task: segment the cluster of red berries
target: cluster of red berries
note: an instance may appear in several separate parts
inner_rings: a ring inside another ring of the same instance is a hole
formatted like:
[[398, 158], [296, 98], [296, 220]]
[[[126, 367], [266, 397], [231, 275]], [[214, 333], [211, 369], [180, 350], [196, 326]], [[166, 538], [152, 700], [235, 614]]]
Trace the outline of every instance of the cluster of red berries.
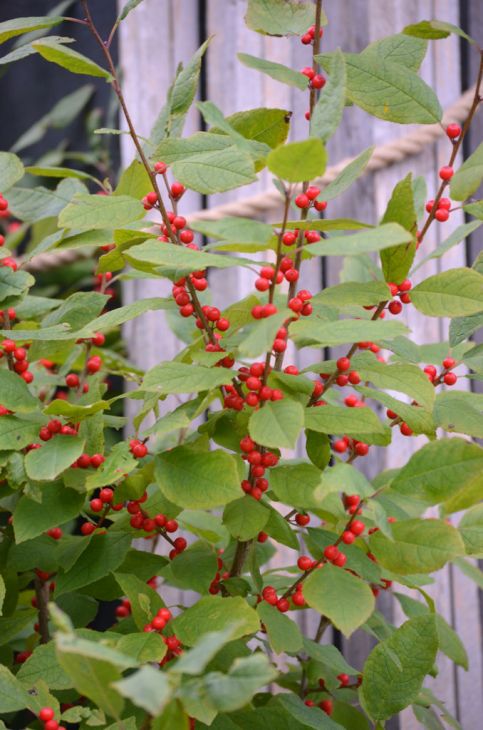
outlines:
[[330, 699], [325, 699], [321, 701], [317, 704], [312, 700], [308, 699], [309, 700], [305, 700], [305, 705], [309, 707], [318, 707], [328, 715], [332, 715], [333, 711], [333, 701]]
[[144, 443], [137, 439], [131, 439], [129, 443], [129, 447], [132, 455], [138, 459], [144, 458], [148, 453], [148, 449]]
[[[4, 310], [0, 310], [0, 319], [4, 319], [5, 321], [5, 317], [10, 323], [10, 325], [17, 319], [16, 311], [13, 307], [9, 307], [8, 309]], [[0, 359], [2, 356], [2, 354], [0, 354]]]
[[[173, 211], [168, 211], [167, 215], [172, 231], [176, 236], [179, 242], [184, 244], [197, 251], [196, 245], [191, 245], [194, 240], [194, 234], [192, 230], [186, 227], [187, 225], [187, 221], [185, 217], [180, 215], [176, 215]], [[167, 224], [161, 223], [160, 228], [162, 235], [157, 239], [163, 242], [169, 242], [169, 230]]]
[[[337, 439], [332, 443], [332, 447], [335, 452], [340, 454], [345, 453], [349, 450], [353, 454], [362, 457], [367, 455], [369, 450], [368, 444], [351, 438], [345, 435], [341, 439]], [[362, 405], [366, 406], [363, 402]]]
[[17, 271], [18, 267], [17, 263], [13, 257], [5, 257], [1, 259], [0, 260], [0, 266], [6, 267], [12, 269], [13, 271]]
[[[326, 201], [318, 201], [317, 199], [321, 191], [317, 186], [309, 186], [305, 191], [296, 196], [295, 201], [294, 200], [296, 206], [301, 209], [308, 209], [312, 207], [319, 212], [325, 211], [327, 205]], [[297, 233], [297, 231], [293, 231], [293, 233]], [[285, 245], [291, 245], [285, 243]]]
[[150, 622], [144, 626], [143, 631], [147, 633], [158, 632], [162, 632], [166, 626], [168, 622], [172, 619], [172, 614], [170, 610], [164, 607], [159, 609], [156, 614]]
[[[301, 40], [302, 44], [306, 45], [310, 45], [314, 42], [316, 29], [315, 24], [309, 27], [306, 33], [301, 36]], [[322, 38], [323, 34], [323, 28], [319, 28], [319, 37]]]
[[326, 81], [325, 77], [321, 74], [316, 73], [313, 68], [309, 66], [310, 67], [304, 67], [301, 71], [302, 74], [306, 76], [309, 80], [309, 87], [312, 89], [322, 89], [325, 85]]
[[451, 207], [452, 204], [450, 199], [446, 197], [441, 197], [435, 206], [435, 199], [428, 200], [425, 207], [427, 212], [430, 213], [434, 212], [434, 217], [437, 221], [441, 222], [445, 222], [449, 219]]
[[229, 578], [230, 576], [229, 570], [222, 573], [219, 572], [223, 569], [223, 559], [219, 556], [223, 553], [223, 549], [218, 550], [217, 565], [217, 571], [209, 587], [209, 593], [216, 596], [220, 591], [220, 582]]
[[27, 357], [30, 345], [27, 344], [20, 348], [12, 339], [4, 339], [1, 344], [2, 355], [0, 357], [7, 356], [11, 360], [13, 370], [27, 383], [31, 383], [34, 379], [34, 375], [28, 370], [29, 364]]
[[438, 381], [436, 384], [441, 381], [448, 386], [452, 386], [456, 384], [458, 377], [452, 370], [457, 364], [456, 360], [450, 357], [446, 357], [442, 363], [442, 372], [438, 375], [436, 366], [430, 365], [424, 367], [424, 371], [431, 382], [434, 383]]
[[401, 313], [404, 304], [410, 304], [411, 300], [408, 292], [412, 289], [412, 283], [408, 278], [399, 284], [392, 283], [388, 283], [388, 286], [393, 297], [398, 296], [399, 300], [393, 300], [389, 303], [387, 308], [392, 315], [397, 315]]
[[269, 585], [263, 588], [260, 600], [264, 600], [270, 605], [275, 606], [282, 614], [290, 610], [290, 604], [287, 598], [279, 597], [278, 598], [276, 590], [273, 586]]
[[297, 318], [300, 316], [310, 316], [313, 310], [312, 306], [309, 301], [312, 297], [311, 292], [307, 290], [301, 290], [296, 293], [297, 294], [288, 301], [288, 306], [296, 316]]
[[276, 466], [279, 460], [279, 456], [273, 452], [260, 450], [256, 443], [247, 435], [241, 439], [240, 444], [243, 459], [248, 462], [250, 469], [248, 478], [243, 480], [241, 484], [242, 490], [257, 500], [261, 499], [263, 493], [267, 491], [269, 484], [265, 476], [266, 469]]
[[44, 723], [44, 730], [67, 730], [64, 726], [59, 725], [59, 723], [54, 719], [55, 715], [53, 708], [49, 707], [45, 707], [40, 710], [38, 715], [38, 719]]
[[263, 319], [272, 316], [278, 312], [277, 307], [272, 303], [267, 303], [263, 305], [256, 305], [252, 308], [251, 312], [251, 316], [255, 319]]
[[131, 603], [127, 598], [122, 598], [120, 604], [115, 609], [115, 614], [118, 619], [126, 618], [131, 615], [132, 608]]
[[[140, 506], [147, 500], [147, 493], [137, 500], [132, 500], [127, 503], [127, 511], [131, 515], [130, 522], [131, 527], [141, 530], [148, 533], [148, 538], [154, 537], [157, 533], [166, 537], [179, 529], [178, 522], [174, 519], [170, 519], [164, 514], [160, 513], [151, 518]], [[187, 548], [187, 542], [185, 538], [180, 536], [173, 540], [168, 540], [173, 545], [168, 557], [172, 560]]]
[[108, 296], [112, 299], [116, 297], [116, 292], [114, 288], [106, 288], [107, 283], [112, 280], [113, 276], [112, 272], [108, 271], [109, 272], [99, 273], [94, 275], [94, 291], [102, 292], [104, 294]]

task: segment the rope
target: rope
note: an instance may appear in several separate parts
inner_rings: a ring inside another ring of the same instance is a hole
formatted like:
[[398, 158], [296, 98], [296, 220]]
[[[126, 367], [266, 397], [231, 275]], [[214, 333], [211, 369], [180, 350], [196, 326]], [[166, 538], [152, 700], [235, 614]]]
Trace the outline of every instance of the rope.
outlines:
[[[404, 136], [383, 144], [376, 146], [364, 172], [376, 172], [420, 153], [430, 144], [432, 144], [445, 135], [445, 126], [451, 122], [463, 123], [468, 114], [474, 98], [475, 86], [462, 94], [456, 102], [446, 109], [441, 124], [423, 125]], [[244, 217], [257, 217], [280, 206], [280, 193], [275, 189], [270, 189], [260, 193], [219, 205], [210, 209], [201, 210], [187, 215], [188, 223], [194, 221], [217, 221], [227, 216]], [[72, 249], [42, 253], [32, 258], [24, 267], [27, 271], [44, 272], [60, 266], [69, 264], [92, 255], [91, 249]], [[344, 159], [335, 165], [327, 168], [323, 176], [313, 181], [316, 186], [324, 188], [338, 176], [345, 167], [357, 158], [351, 157]]]

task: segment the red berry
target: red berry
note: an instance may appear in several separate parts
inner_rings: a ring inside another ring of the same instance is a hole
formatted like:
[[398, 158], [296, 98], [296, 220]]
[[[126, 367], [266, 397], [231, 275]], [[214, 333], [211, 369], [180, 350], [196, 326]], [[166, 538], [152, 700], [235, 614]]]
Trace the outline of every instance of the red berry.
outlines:
[[71, 388], [75, 388], [79, 386], [80, 381], [78, 375], [74, 373], [70, 373], [66, 376], [65, 380], [67, 387]]
[[96, 526], [92, 523], [88, 522], [84, 522], [81, 527], [81, 531], [82, 535], [86, 536], [92, 534], [95, 530]]
[[53, 709], [49, 707], [45, 707], [40, 710], [38, 717], [42, 722], [46, 722], [53, 719], [55, 714]]
[[308, 198], [312, 201], [316, 199], [320, 193], [320, 188], [319, 188], [315, 186], [309, 186], [306, 191], [306, 194]]
[[313, 78], [310, 83], [311, 87], [315, 89], [319, 89], [323, 88], [326, 82], [326, 79], [320, 74], [316, 74]]
[[104, 464], [105, 458], [102, 454], [95, 454], [90, 457], [90, 465], [91, 467], [96, 469], [100, 467], [103, 462]]
[[176, 549], [178, 552], [182, 552], [186, 549], [187, 545], [187, 540], [183, 537], [179, 537], [174, 540], [174, 545]]
[[347, 559], [346, 555], [340, 552], [337, 556], [333, 561], [334, 565], [338, 567], [344, 567], [345, 563], [346, 563]]
[[439, 200], [438, 204], [438, 208], [449, 210], [450, 210], [452, 204], [450, 199], [445, 197], [443, 197]]
[[287, 231], [283, 236], [282, 241], [284, 245], [289, 246], [290, 246], [294, 245], [297, 239], [297, 235], [296, 233], [292, 231]]
[[328, 545], [324, 550], [324, 556], [327, 560], [331, 562], [335, 560], [339, 554], [340, 551], [338, 549], [336, 545]]
[[[445, 369], [449, 370], [455, 367], [456, 365], [456, 360], [450, 357], [448, 357], [443, 360], [442, 364]], [[435, 370], [435, 375], [436, 373], [436, 368]]]
[[310, 522], [310, 517], [308, 514], [298, 513], [295, 518], [296, 521], [299, 526], [305, 526], [309, 524]]
[[447, 136], [451, 139], [453, 139], [458, 138], [461, 134], [462, 129], [461, 129], [460, 125], [455, 123], [452, 123], [447, 126], [446, 131]]
[[338, 675], [337, 676], [337, 677], [340, 681], [340, 685], [341, 687], [345, 687], [349, 684], [350, 680], [350, 678], [348, 674], [342, 673]]
[[307, 45], [311, 44], [313, 39], [311, 34], [309, 33], [305, 33], [305, 34], [301, 36], [301, 40], [302, 44]]
[[90, 507], [93, 512], [101, 512], [104, 506], [102, 501], [98, 498], [95, 498], [90, 501]]
[[369, 450], [369, 446], [365, 443], [361, 442], [356, 443], [354, 449], [358, 456], [366, 456]]
[[300, 556], [297, 561], [297, 565], [300, 570], [304, 572], [310, 569], [312, 564], [312, 560], [310, 557], [306, 556]]
[[453, 167], [449, 166], [444, 166], [440, 168], [439, 172], [439, 176], [443, 181], [447, 181], [451, 179], [454, 173], [454, 171]]
[[343, 532], [342, 537], [342, 541], [346, 544], [351, 544], [355, 541], [355, 536], [351, 531], [347, 530]]
[[171, 193], [174, 198], [180, 198], [183, 194], [185, 191], [185, 186], [178, 182], [174, 182], [171, 186], [170, 191], [171, 189]]
[[411, 436], [413, 433], [412, 429], [409, 427], [407, 423], [403, 422], [400, 426], [400, 431], [402, 435], [407, 436]]
[[302, 209], [308, 208], [310, 205], [310, 200], [307, 196], [306, 194], [302, 193], [295, 198], [295, 202], [296, 206]]
[[436, 211], [434, 217], [439, 222], [445, 222], [449, 219], [449, 215], [450, 215], [448, 210], [442, 208], [437, 210]]
[[349, 370], [350, 366], [350, 359], [346, 357], [342, 357], [338, 359], [336, 363], [338, 370], [342, 371], [346, 371]]
[[400, 301], [393, 301], [389, 303], [388, 308], [391, 314], [396, 315], [400, 314], [402, 310], [403, 306]]
[[178, 525], [177, 521], [173, 519], [166, 521], [166, 525], [165, 528], [167, 532], [172, 533], [177, 531], [179, 526]]
[[[430, 214], [434, 206], [434, 199], [429, 199], [431, 200], [428, 200], [425, 206], [426, 211]], [[393, 296], [395, 293], [397, 292], [393, 292]]]
[[449, 372], [444, 375], [443, 380], [446, 385], [450, 386], [454, 385], [457, 381], [457, 377], [455, 373], [451, 372]]
[[354, 520], [351, 524], [349, 528], [352, 533], [356, 536], [357, 536], [361, 535], [364, 531], [365, 529], [365, 525], [362, 521], [358, 520]]
[[312, 79], [314, 77], [315, 73], [315, 72], [312, 67], [303, 67], [305, 68], [301, 69], [301, 73], [307, 77], [308, 79]]
[[324, 700], [323, 700], [319, 703], [319, 707], [328, 715], [331, 715], [333, 711], [333, 704], [332, 700], [328, 699]]
[[333, 444], [333, 449], [338, 453], [342, 453], [346, 452], [348, 447], [347, 443], [343, 440], [336, 440]]
[[284, 598], [280, 598], [277, 602], [276, 605], [277, 609], [281, 612], [284, 613], [288, 611], [290, 607], [288, 600]]

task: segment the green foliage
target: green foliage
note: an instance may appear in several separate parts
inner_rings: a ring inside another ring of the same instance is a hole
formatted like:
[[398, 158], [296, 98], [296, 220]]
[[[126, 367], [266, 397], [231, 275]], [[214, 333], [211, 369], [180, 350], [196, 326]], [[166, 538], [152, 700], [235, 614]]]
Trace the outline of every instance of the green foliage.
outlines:
[[[96, 108], [86, 115], [91, 148], [82, 153], [64, 142], [40, 159], [24, 154], [52, 129], [63, 129], [83, 113], [95, 89], [90, 83], [68, 94], [0, 156], [1, 219], [0, 276], [0, 727], [38, 726], [40, 707], [52, 707], [55, 722], [82, 728], [188, 730], [193, 725], [221, 730], [377, 729], [411, 703], [418, 723], [433, 728], [456, 723], [424, 683], [437, 673], [437, 650], [458, 666], [468, 669], [467, 650], [424, 587], [449, 562], [483, 588], [482, 572], [470, 561], [483, 556], [482, 464], [483, 396], [464, 386], [482, 377], [483, 351], [472, 339], [482, 323], [483, 266], [481, 255], [471, 268], [445, 268], [445, 255], [477, 230], [483, 218], [482, 201], [474, 198], [482, 180], [481, 145], [439, 189], [438, 199], [449, 193], [474, 220], [455, 227], [437, 248], [417, 250], [438, 224], [426, 210], [426, 181], [409, 173], [378, 200], [381, 220], [357, 220], [342, 211], [343, 197], [367, 170], [374, 148], [365, 149], [326, 184], [327, 143], [356, 105], [372, 116], [399, 124], [439, 124], [442, 110], [433, 91], [418, 75], [430, 41], [455, 34], [472, 42], [458, 27], [435, 20], [418, 22], [355, 53], [319, 53], [314, 23], [327, 24], [320, 0], [248, 0], [245, 19], [252, 30], [275, 37], [299, 35], [311, 54], [305, 63], [328, 78], [314, 80], [282, 63], [240, 52], [239, 61], [304, 95], [311, 112], [307, 138], [298, 138], [290, 109], [259, 107], [227, 115], [209, 99], [195, 103], [207, 40], [177, 72], [148, 140], [138, 136], [124, 117], [116, 130], [114, 108], [105, 119]], [[45, 35], [71, 4], [65, 0], [45, 18], [21, 18], [0, 24], [0, 42], [20, 36], [0, 59], [3, 67], [36, 53], [71, 72], [104, 79], [125, 106], [109, 44], [142, 0], [125, 1], [101, 51], [105, 68], [74, 50], [71, 38]], [[256, 181], [262, 169], [281, 197], [277, 217], [212, 215], [210, 210], [192, 221], [178, 182], [203, 196], [229, 192]], [[356, 668], [322, 635], [331, 626], [349, 638], [360, 629], [376, 644], [366, 661]], [[166, 347], [162, 362], [149, 361], [151, 327], [138, 354], [119, 335], [146, 328], [144, 314], [161, 312], [155, 336]], [[448, 342], [427, 344], [418, 318], [396, 318], [402, 304], [430, 317], [449, 317]], [[137, 151], [126, 168], [115, 174], [101, 134], [131, 135]], [[339, 277], [320, 291], [305, 289], [326, 256], [344, 256]], [[37, 256], [58, 249], [64, 254], [79, 249], [87, 256], [55, 272], [37, 272]], [[392, 589], [408, 621], [397, 628], [376, 605], [377, 594]], [[200, 112], [207, 131], [181, 136], [188, 116]], [[118, 281], [136, 285], [137, 300], [120, 305]], [[240, 274], [256, 288], [238, 302], [233, 282]], [[157, 280], [160, 296], [143, 298], [143, 280]], [[442, 259], [435, 274], [425, 278], [423, 272], [431, 259]], [[232, 289], [227, 300], [215, 289], [220, 280]], [[384, 458], [379, 450], [392, 444], [398, 459]], [[173, 360], [169, 354], [174, 335], [182, 342]], [[397, 589], [400, 585], [419, 591], [420, 601]], [[461, 153], [462, 133], [446, 149]], [[418, 434], [417, 448], [399, 443]]]

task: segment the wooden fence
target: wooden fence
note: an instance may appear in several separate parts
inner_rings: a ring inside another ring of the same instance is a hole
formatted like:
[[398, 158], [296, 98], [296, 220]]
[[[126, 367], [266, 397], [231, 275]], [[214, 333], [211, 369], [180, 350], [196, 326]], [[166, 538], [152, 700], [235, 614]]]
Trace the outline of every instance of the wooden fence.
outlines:
[[[264, 106], [292, 110], [291, 138], [299, 139], [307, 135], [306, 95], [239, 65], [236, 52], [249, 53], [300, 68], [309, 63], [309, 53], [299, 40], [264, 37], [247, 30], [244, 23], [246, 0], [145, 0], [122, 27], [120, 54], [127, 102], [140, 134], [146, 135], [160, 108], [179, 61], [186, 61], [207, 35], [214, 35], [205, 63], [203, 90], [227, 115], [240, 110]], [[464, 730], [475, 730], [483, 726], [482, 665], [482, 639], [479, 596], [475, 585], [451, 565], [439, 572], [431, 589], [439, 610], [462, 637], [470, 658], [470, 672], [457, 668], [443, 656], [439, 657], [440, 674], [430, 683], [436, 695], [444, 700], [450, 712], [458, 718]], [[323, 38], [323, 49], [359, 51], [374, 39], [400, 31], [406, 24], [433, 17], [459, 24], [461, 12], [473, 35], [483, 35], [483, 2], [474, 0], [376, 0], [328, 0], [324, 4], [330, 23]], [[445, 139], [416, 156], [374, 174], [366, 175], [338, 200], [330, 203], [330, 217], [355, 217], [375, 223], [384, 210], [392, 187], [409, 171], [426, 178], [430, 195], [437, 185], [437, 170], [447, 160], [448, 144]], [[444, 108], [451, 104], [473, 80], [469, 75], [475, 63], [466, 56], [462, 59], [459, 39], [455, 37], [431, 44], [421, 72], [424, 78], [435, 90]], [[343, 125], [328, 146], [330, 164], [401, 134], [400, 127], [372, 118], [356, 107], [346, 112]], [[132, 358], [143, 369], [172, 357], [180, 346], [166, 325], [163, 313], [153, 312], [125, 327]], [[242, 268], [210, 273], [215, 303], [225, 305], [253, 290], [253, 275]], [[407, 440], [396, 431], [391, 448], [377, 450], [365, 467], [369, 476], [385, 468], [401, 466], [426, 440], [422, 437]], [[303, 273], [302, 285], [314, 291], [338, 282], [340, 258], [312, 261]], [[406, 307], [404, 316], [417, 342], [437, 342], [446, 337], [446, 325]], [[373, 644], [369, 636], [359, 631], [348, 645], [338, 635], [331, 638], [340, 644], [349, 661], [359, 667]], [[124, 284], [125, 301], [169, 293], [169, 283], [142, 280]], [[419, 272], [422, 279], [442, 269], [466, 264], [466, 252], [462, 246], [453, 249], [444, 259], [432, 259]], [[432, 228], [425, 246], [425, 255], [463, 221], [456, 213], [446, 225]], [[211, 206], [266, 189], [270, 181], [263, 173], [259, 182], [235, 192], [211, 197]], [[397, 622], [404, 620], [397, 603], [385, 595], [379, 606], [388, 618]], [[389, 727], [411, 730], [420, 726], [410, 711], [403, 712]], [[201, 209], [204, 203], [200, 195], [191, 192], [183, 198], [182, 213]], [[189, 135], [201, 127], [196, 111], [190, 115], [185, 132]], [[125, 162], [132, 158], [133, 150], [127, 137], [122, 142]], [[280, 565], [291, 561], [283, 548], [275, 558]], [[299, 365], [306, 365], [303, 352], [296, 356]], [[467, 77], [462, 82], [462, 62]], [[173, 591], [173, 603], [180, 597]], [[276, 211], [270, 220], [278, 220]]]

